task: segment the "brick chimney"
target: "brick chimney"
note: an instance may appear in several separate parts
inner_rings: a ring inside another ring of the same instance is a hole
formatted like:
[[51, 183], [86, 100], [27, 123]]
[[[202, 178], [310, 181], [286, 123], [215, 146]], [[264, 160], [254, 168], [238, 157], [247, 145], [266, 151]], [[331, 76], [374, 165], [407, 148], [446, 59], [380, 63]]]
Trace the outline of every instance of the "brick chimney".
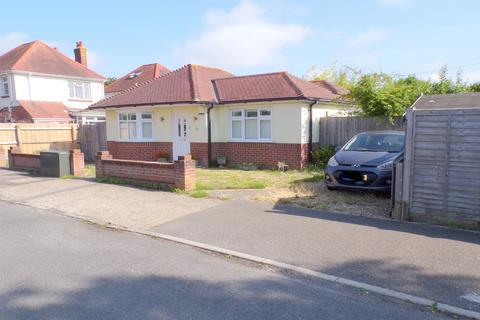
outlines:
[[76, 48], [74, 49], [75, 61], [84, 65], [85, 66], [87, 66], [87, 49], [83, 46], [83, 42], [81, 41], [77, 41], [76, 44]]

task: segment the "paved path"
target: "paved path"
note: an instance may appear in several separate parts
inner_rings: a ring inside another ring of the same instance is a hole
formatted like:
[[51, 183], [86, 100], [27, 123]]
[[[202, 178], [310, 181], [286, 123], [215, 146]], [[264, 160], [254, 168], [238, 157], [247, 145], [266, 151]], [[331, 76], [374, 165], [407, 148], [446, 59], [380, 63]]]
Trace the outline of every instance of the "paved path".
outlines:
[[320, 281], [303, 278], [294, 278], [238, 261], [225, 258], [173, 243], [134, 234], [109, 230], [37, 209], [0, 202], [0, 276], [0, 319], [9, 319], [223, 319], [445, 319], [449, 317], [427, 309]]
[[210, 199], [195, 199], [188, 196], [167, 192], [160, 192], [132, 187], [97, 183], [91, 180], [46, 178], [32, 176], [27, 173], [23, 173], [0, 169], [0, 199], [14, 202], [27, 204], [31, 206], [46, 209], [53, 209], [88, 218], [93, 218], [119, 225], [141, 228], [146, 228], [177, 219], [177, 218], [203, 210], [219, 204], [222, 200]]
[[312, 210], [282, 206], [272, 206], [266, 203], [242, 201], [227, 201], [221, 205], [159, 226], [151, 229], [155, 231], [305, 267], [326, 273], [425, 297], [476, 311], [480, 310], [480, 304], [471, 302], [461, 297], [480, 295], [480, 234], [420, 224], [410, 224], [388, 220], [372, 219], [347, 215], [322, 213]]

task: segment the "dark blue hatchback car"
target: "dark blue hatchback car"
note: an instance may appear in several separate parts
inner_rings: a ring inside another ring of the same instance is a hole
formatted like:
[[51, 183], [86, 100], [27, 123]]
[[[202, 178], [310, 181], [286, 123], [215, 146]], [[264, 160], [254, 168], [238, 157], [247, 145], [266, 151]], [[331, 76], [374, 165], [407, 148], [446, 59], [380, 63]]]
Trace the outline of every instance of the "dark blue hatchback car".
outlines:
[[404, 132], [400, 131], [373, 131], [357, 134], [330, 159], [325, 170], [325, 183], [328, 189], [357, 189], [383, 191], [390, 191], [392, 183], [392, 174], [393, 160], [403, 151], [404, 145]]

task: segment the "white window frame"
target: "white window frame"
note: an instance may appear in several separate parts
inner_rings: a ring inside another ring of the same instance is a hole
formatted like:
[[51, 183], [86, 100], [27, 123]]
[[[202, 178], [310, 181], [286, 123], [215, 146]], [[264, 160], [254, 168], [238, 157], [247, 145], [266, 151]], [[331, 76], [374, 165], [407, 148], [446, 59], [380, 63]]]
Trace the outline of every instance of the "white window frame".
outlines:
[[[68, 81], [69, 99], [74, 100], [92, 101], [91, 94], [91, 83], [89, 82], [77, 81], [70, 80], [72, 81]], [[77, 95], [76, 87], [77, 88], [81, 87], [81, 94]]]
[[[117, 114], [118, 141], [133, 142], [144, 142], [153, 141], [154, 133], [154, 120], [153, 122], [154, 117], [153, 112], [149, 111], [141, 111], [137, 112], [131, 111], [119, 111]], [[134, 139], [126, 138], [128, 139], [122, 139], [120, 131], [120, 122], [135, 122], [136, 126], [136, 138]], [[143, 138], [143, 123], [152, 123], [152, 138]], [[128, 114], [136, 114], [136, 120], [122, 120], [120, 119], [121, 115], [125, 115], [126, 114], [128, 119]], [[148, 114], [152, 117], [149, 119], [142, 119], [142, 114]]]
[[[272, 108], [249, 108], [247, 109], [230, 109], [230, 140], [237, 142], [272, 142]], [[245, 124], [247, 119], [255, 119], [257, 126], [257, 137], [254, 139], [247, 139], [245, 136]], [[260, 124], [261, 120], [270, 120], [270, 138], [260, 138]], [[233, 121], [241, 121], [241, 129], [242, 131], [241, 138], [237, 138], [233, 137]], [[257, 111], [257, 117], [246, 117], [246, 111]], [[265, 116], [261, 116], [261, 111], [267, 111], [271, 114]], [[234, 116], [234, 112], [241, 112], [241, 116]]]
[[[4, 74], [6, 75], [0, 75], [1, 83], [1, 92], [0, 96], [2, 97], [6, 97], [10, 96], [10, 85], [8, 75]], [[7, 88], [7, 90], [4, 89]]]

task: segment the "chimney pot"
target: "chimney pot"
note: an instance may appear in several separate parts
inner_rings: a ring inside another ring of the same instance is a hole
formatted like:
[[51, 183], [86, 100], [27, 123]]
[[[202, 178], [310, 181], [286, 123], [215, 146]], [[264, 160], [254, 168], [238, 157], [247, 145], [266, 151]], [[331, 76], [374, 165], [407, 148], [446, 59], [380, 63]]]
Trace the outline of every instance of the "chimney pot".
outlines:
[[75, 61], [85, 66], [87, 66], [87, 50], [83, 45], [83, 41], [77, 41], [76, 43], [76, 47], [74, 50]]

